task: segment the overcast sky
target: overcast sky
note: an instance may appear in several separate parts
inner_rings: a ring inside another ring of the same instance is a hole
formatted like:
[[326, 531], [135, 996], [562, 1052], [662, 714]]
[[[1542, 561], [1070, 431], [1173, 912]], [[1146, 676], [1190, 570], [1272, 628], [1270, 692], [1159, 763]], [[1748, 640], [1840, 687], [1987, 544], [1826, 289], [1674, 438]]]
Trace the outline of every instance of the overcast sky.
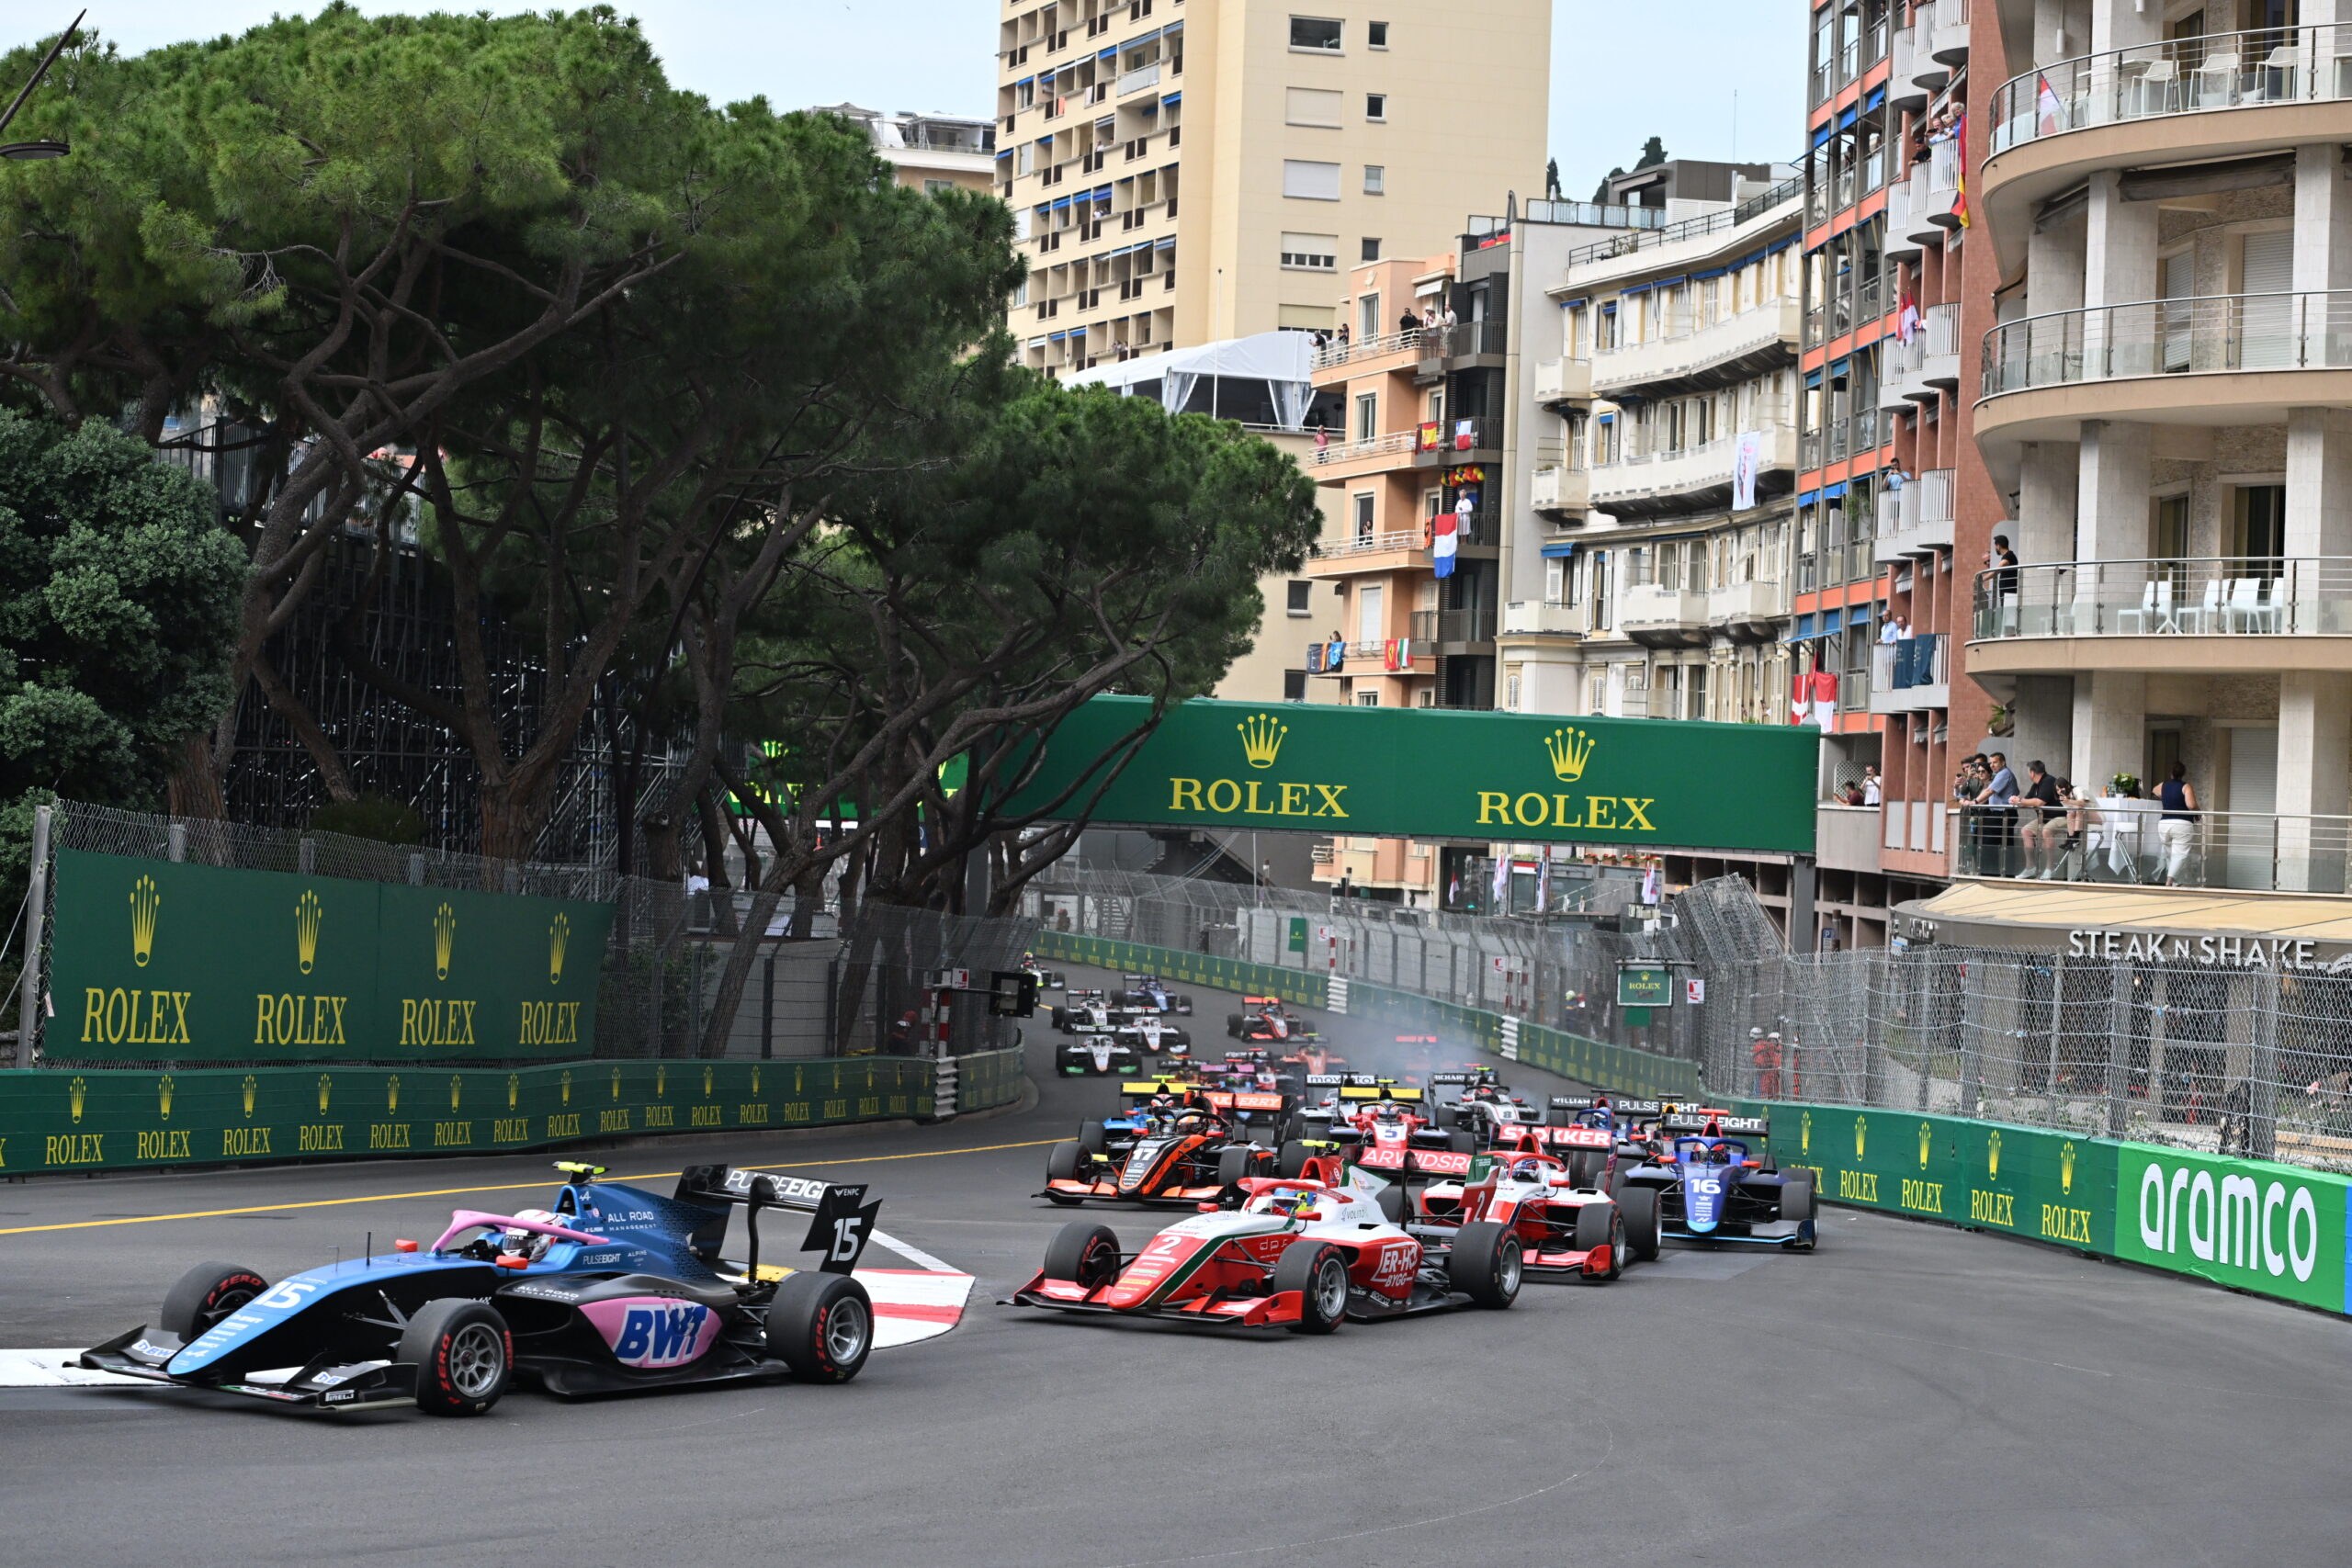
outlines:
[[[1631, 166], [1647, 135], [1661, 135], [1670, 155], [1755, 161], [1792, 158], [1801, 143], [1806, 6], [1800, 0], [1555, 0], [1551, 152], [1559, 159], [1566, 195], [1586, 197], [1611, 165]], [[993, 111], [993, 54], [1000, 0], [651, 0], [633, 6], [675, 82], [721, 102], [763, 94], [779, 107], [852, 101], [875, 108], [984, 115]], [[278, 12], [311, 8], [262, 0], [90, 0], [90, 24], [130, 51], [142, 51], [204, 31], [239, 31]], [[0, 28], [0, 47], [64, 25], [83, 0], [15, 0]], [[416, 0], [359, 0], [368, 12], [435, 9]], [[1475, 85], [1462, 92], [1464, 112], [1475, 112]]]

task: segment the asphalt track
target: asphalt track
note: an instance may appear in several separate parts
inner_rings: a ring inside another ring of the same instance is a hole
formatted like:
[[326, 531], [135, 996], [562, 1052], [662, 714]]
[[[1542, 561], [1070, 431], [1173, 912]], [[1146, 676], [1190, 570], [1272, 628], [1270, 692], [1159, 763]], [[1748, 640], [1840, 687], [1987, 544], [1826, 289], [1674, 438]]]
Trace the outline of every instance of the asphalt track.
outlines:
[[[669, 1142], [601, 1156], [618, 1179], [708, 1159], [838, 1170], [884, 1195], [883, 1229], [980, 1280], [961, 1325], [938, 1339], [877, 1354], [851, 1386], [737, 1388], [575, 1404], [517, 1393], [481, 1420], [435, 1420], [403, 1410], [334, 1420], [155, 1389], [0, 1390], [0, 1563], [872, 1564], [878, 1568], [1143, 1568], [1144, 1564], [1561, 1564], [1596, 1559], [1766, 1565], [2342, 1563], [2352, 1516], [2335, 1419], [2352, 1395], [2342, 1321], [2024, 1243], [1831, 1209], [1813, 1257], [1680, 1250], [1608, 1286], [1530, 1282], [1514, 1310], [1347, 1326], [1331, 1338], [1231, 1337], [1060, 1318], [992, 1304], [1030, 1274], [1066, 1213], [1035, 1199], [1048, 1141], [1110, 1100], [1104, 1083], [1050, 1079], [1050, 1032], [1032, 1032], [1035, 1108], [961, 1124]], [[549, 1188], [545, 1155], [0, 1185], [0, 1346], [85, 1345], [150, 1318], [165, 1285], [199, 1259], [246, 1262], [275, 1277], [393, 1235], [433, 1235], [452, 1206], [529, 1201]], [[1331, 1034], [1361, 1062], [1383, 1036], [1343, 1019]], [[1182, 1215], [1109, 1213], [1124, 1242]], [[1224, 1002], [1200, 994], [1204, 1044], [1217, 1040]], [[1530, 1070], [1513, 1076], [1530, 1096], [1562, 1087]]]

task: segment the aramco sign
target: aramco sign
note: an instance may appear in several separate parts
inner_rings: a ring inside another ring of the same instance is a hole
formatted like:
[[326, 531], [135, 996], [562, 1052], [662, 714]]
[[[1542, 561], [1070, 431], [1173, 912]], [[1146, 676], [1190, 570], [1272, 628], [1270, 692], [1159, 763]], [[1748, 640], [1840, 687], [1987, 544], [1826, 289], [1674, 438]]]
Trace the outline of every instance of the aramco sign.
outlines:
[[[1092, 815], [1098, 821], [1151, 826], [1240, 827], [1433, 839], [1585, 841], [1633, 847], [1696, 847], [1810, 853], [1814, 848], [1814, 785], [1818, 737], [1811, 728], [1292, 704], [1260, 705], [1201, 699], [1177, 705], [1108, 787]], [[1148, 717], [1143, 698], [1098, 697], [1056, 730], [1037, 778], [1015, 804], [1031, 809], [1079, 782], [1078, 774]]]

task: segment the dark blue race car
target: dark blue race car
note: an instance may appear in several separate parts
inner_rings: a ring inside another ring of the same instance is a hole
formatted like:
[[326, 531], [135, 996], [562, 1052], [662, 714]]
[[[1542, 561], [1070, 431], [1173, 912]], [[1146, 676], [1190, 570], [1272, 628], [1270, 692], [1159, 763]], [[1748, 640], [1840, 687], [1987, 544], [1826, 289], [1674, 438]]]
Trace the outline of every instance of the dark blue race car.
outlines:
[[[865, 1202], [865, 1188], [706, 1166], [688, 1168], [671, 1197], [598, 1180], [603, 1168], [562, 1163], [567, 1178], [551, 1208], [509, 1215], [458, 1209], [439, 1239], [297, 1274], [274, 1285], [252, 1270], [217, 1263], [198, 1265], [168, 1292], [160, 1321], [110, 1339], [79, 1358], [83, 1367], [311, 1408], [344, 1410], [411, 1403], [434, 1415], [476, 1415], [490, 1409], [518, 1374], [561, 1396], [612, 1393], [670, 1385], [782, 1376], [839, 1383], [857, 1375], [873, 1344], [874, 1312], [865, 1288], [851, 1277], [880, 1204]], [[803, 1247], [823, 1254], [815, 1271], [760, 1267], [759, 1216], [776, 1208], [812, 1215]], [[721, 1258], [730, 1213], [745, 1210], [749, 1257], [740, 1265]]]
[[1670, 1236], [1811, 1251], [1816, 1241], [1815, 1175], [1809, 1170], [1781, 1171], [1755, 1154], [1739, 1134], [1752, 1134], [1760, 1149], [1769, 1136], [1769, 1120], [1713, 1113], [1702, 1115], [1664, 1115], [1656, 1125], [1660, 1137], [1653, 1154], [1623, 1176], [1623, 1185], [1654, 1188], [1664, 1233]]

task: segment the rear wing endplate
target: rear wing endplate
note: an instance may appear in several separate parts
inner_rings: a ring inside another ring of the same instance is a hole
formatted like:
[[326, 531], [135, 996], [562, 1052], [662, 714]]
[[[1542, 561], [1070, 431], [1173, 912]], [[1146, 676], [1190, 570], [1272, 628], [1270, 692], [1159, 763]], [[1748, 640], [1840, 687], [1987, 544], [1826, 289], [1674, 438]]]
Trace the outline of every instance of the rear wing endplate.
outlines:
[[713, 1165], [691, 1167], [683, 1171], [675, 1195], [678, 1201], [735, 1204], [745, 1208], [751, 1251], [746, 1271], [756, 1278], [759, 1249], [758, 1214], [768, 1208], [809, 1213], [812, 1221], [799, 1249], [821, 1254], [820, 1271], [848, 1275], [854, 1270], [872, 1234], [882, 1201], [865, 1202], [866, 1184], [844, 1184]]

